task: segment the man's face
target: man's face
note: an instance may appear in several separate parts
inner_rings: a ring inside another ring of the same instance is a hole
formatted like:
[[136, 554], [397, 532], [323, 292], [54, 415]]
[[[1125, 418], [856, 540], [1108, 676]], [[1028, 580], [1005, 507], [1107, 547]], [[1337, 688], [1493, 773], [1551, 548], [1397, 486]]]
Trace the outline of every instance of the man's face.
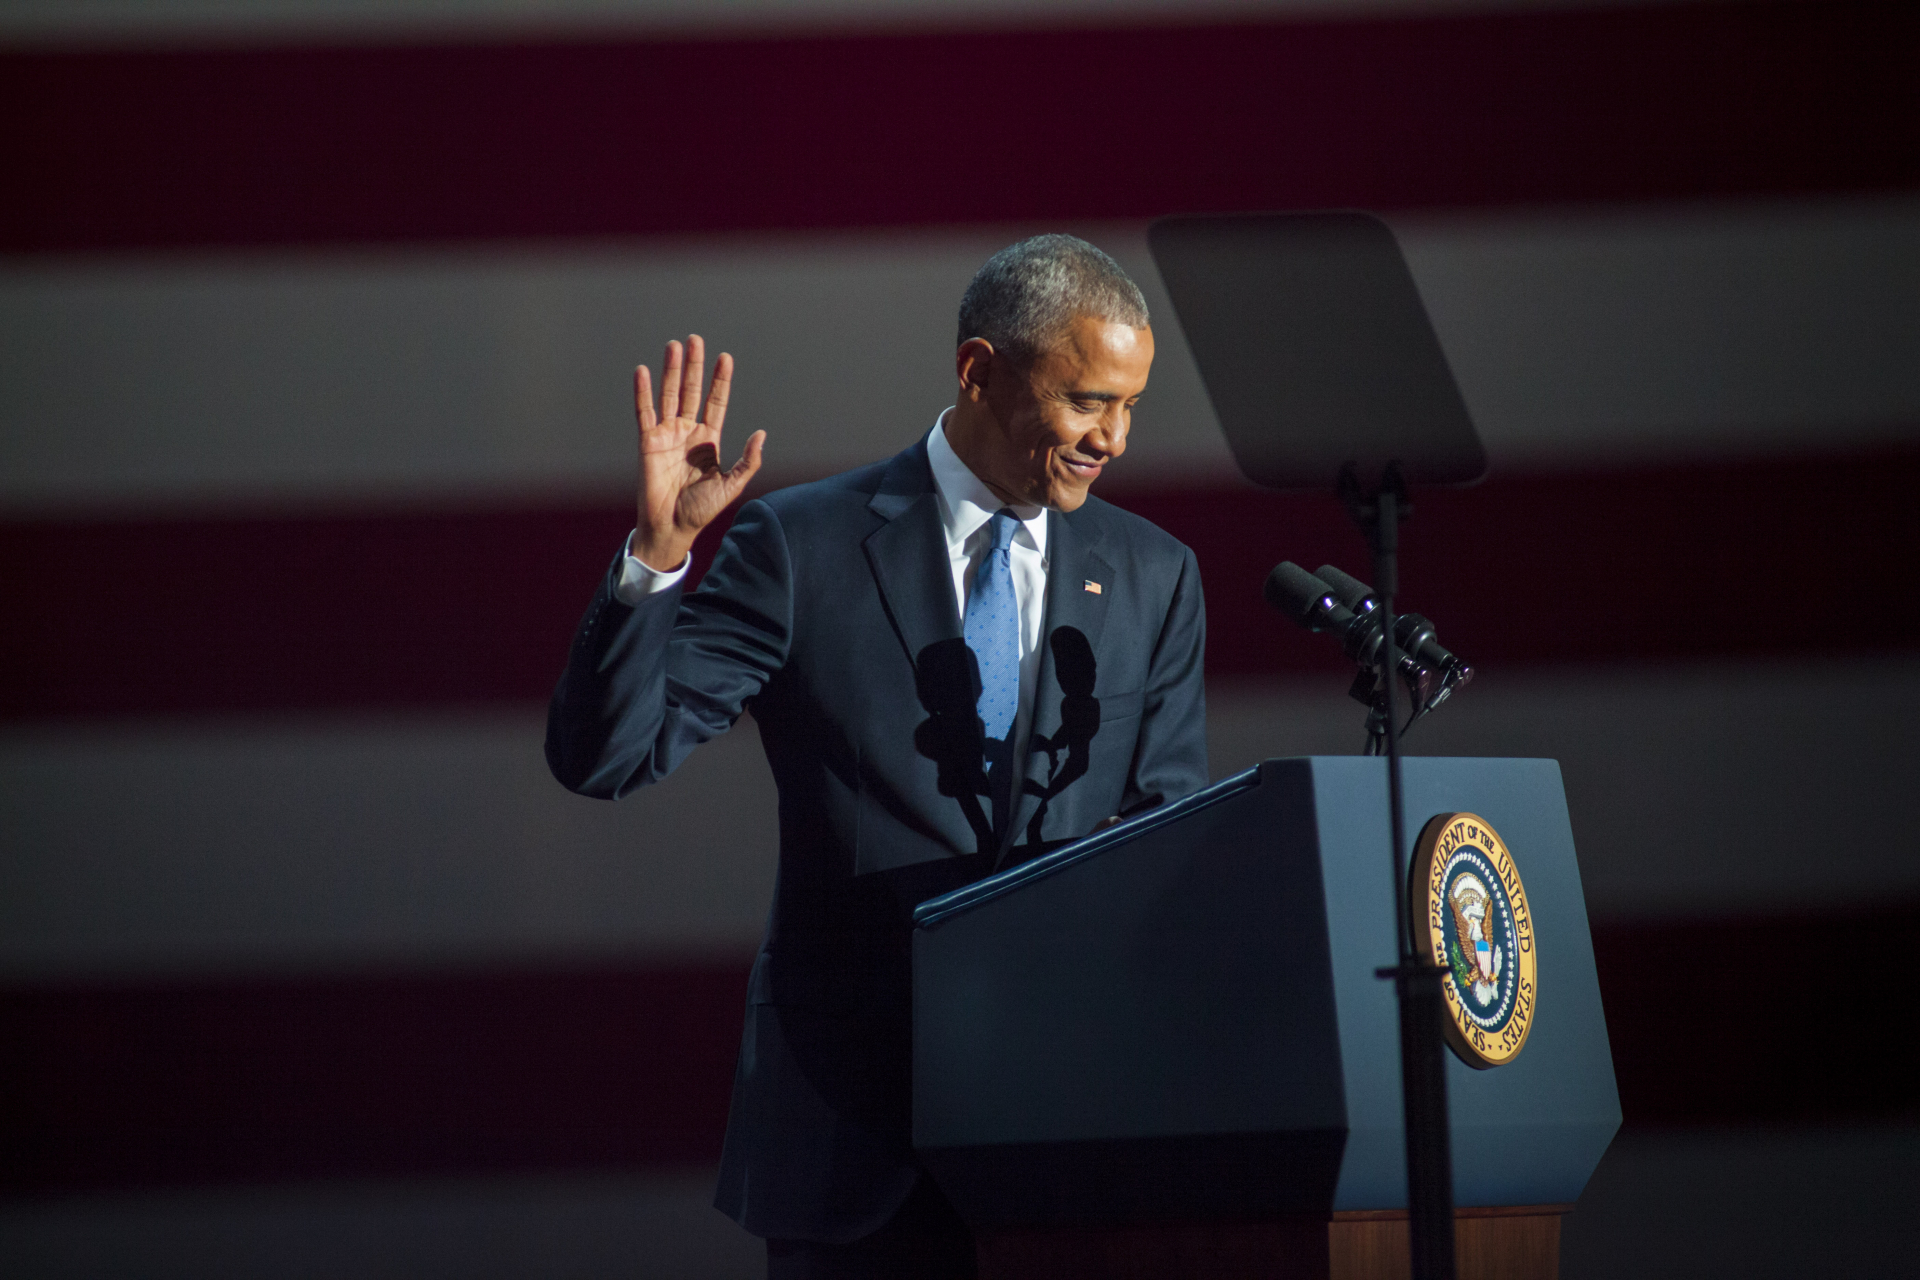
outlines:
[[987, 393], [994, 423], [986, 442], [984, 481], [1003, 497], [1070, 513], [1080, 507], [1105, 464], [1124, 453], [1132, 408], [1145, 389], [1155, 349], [1152, 331], [1081, 315], [1057, 343], [1023, 371], [997, 357]]

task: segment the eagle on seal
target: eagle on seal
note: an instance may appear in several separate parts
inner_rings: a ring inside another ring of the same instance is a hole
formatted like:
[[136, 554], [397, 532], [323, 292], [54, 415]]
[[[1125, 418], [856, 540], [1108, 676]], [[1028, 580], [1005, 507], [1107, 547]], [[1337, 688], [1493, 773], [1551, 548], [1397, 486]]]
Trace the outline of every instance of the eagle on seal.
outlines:
[[1485, 885], [1478, 877], [1469, 872], [1456, 877], [1448, 895], [1455, 923], [1456, 933], [1466, 972], [1463, 986], [1467, 986], [1477, 1004], [1484, 1008], [1493, 1002], [1498, 993], [1498, 983], [1504, 964], [1502, 949], [1492, 943], [1490, 914], [1491, 898]]

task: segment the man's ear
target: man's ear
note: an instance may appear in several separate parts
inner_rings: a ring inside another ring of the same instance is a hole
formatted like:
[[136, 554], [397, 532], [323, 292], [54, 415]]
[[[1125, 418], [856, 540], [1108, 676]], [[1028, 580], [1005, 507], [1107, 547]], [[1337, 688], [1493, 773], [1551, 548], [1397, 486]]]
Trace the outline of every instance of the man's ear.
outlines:
[[976, 402], [986, 399], [996, 354], [990, 343], [976, 336], [962, 343], [956, 353], [956, 372], [959, 385], [958, 392], [961, 398]]

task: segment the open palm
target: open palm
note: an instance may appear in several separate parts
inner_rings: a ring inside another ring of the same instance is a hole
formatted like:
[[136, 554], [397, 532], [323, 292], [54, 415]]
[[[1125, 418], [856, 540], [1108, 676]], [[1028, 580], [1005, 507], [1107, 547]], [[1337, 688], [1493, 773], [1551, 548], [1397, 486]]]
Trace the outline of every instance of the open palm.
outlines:
[[637, 520], [633, 554], [655, 569], [670, 570], [683, 564], [697, 534], [738, 497], [760, 466], [765, 431], [756, 431], [748, 440], [742, 455], [730, 469], [721, 465], [720, 442], [733, 371], [733, 357], [723, 352], [716, 362], [703, 416], [699, 412], [704, 364], [704, 342], [699, 335], [689, 335], [684, 352], [680, 341], [668, 342], [664, 359], [659, 406], [654, 405], [650, 371], [643, 364], [635, 370], [635, 402], [639, 433], [639, 476]]

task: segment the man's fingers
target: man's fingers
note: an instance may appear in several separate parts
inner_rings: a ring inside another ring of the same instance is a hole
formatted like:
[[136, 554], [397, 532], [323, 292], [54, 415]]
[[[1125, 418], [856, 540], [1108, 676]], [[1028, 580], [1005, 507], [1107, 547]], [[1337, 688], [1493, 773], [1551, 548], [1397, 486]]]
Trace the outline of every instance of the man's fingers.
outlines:
[[705, 413], [705, 423], [715, 434], [717, 438], [722, 426], [729, 397], [733, 368], [733, 359], [730, 354], [722, 352], [716, 363]]
[[650, 371], [646, 365], [636, 366], [634, 377], [634, 389], [636, 418], [641, 431], [650, 431], [655, 427], [656, 423], [651, 391]]
[[666, 347], [661, 384], [660, 416], [662, 420], [671, 420], [678, 416], [683, 362], [681, 343], [677, 340], [671, 340]]
[[679, 403], [684, 413], [690, 418], [698, 412], [704, 372], [704, 342], [700, 335], [694, 333], [688, 337], [686, 360], [683, 371], [683, 382], [680, 390]]
[[766, 432], [762, 430], [753, 433], [748, 440], [741, 456], [727, 473], [727, 478], [730, 494], [737, 494], [760, 468]]

